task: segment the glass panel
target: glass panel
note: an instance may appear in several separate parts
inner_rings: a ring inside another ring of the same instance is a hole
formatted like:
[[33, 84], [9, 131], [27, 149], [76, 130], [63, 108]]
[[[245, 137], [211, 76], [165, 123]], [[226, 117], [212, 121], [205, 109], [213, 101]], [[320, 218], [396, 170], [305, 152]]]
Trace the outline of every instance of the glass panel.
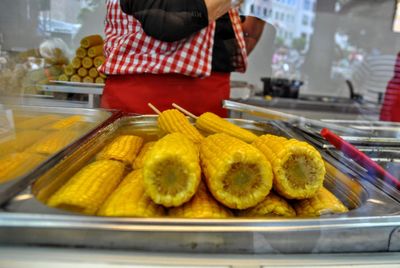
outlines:
[[[99, 0], [19, 0], [13, 1], [7, 0], [0, 2], [0, 93], [3, 97], [2, 102], [10, 102], [20, 104], [41, 104], [54, 106], [83, 107], [89, 107], [88, 102], [93, 102], [88, 95], [65, 93], [66, 90], [59, 89], [57, 93], [52, 91], [50, 86], [54, 80], [58, 80], [66, 72], [65, 68], [71, 64], [76, 54], [75, 50], [79, 47], [82, 38], [89, 35], [102, 35], [105, 12], [104, 2]], [[96, 79], [99, 75], [96, 69], [92, 70], [94, 74], [90, 77], [89, 70], [95, 66], [89, 66], [81, 76], [76, 76], [81, 83], [85, 77], [94, 84]], [[70, 80], [71, 76], [77, 72], [78, 68], [63, 76], [65, 80]]]
[[[307, 110], [307, 116], [317, 118], [331, 117], [346, 119], [356, 119], [379, 120], [382, 106], [387, 88], [397, 89], [398, 81], [395, 71], [396, 60], [400, 45], [399, 35], [395, 32], [396, 28], [395, 1], [384, 1], [377, 3], [373, 1], [336, 0], [324, 1], [310, 0], [272, 1], [253, 1], [254, 10], [266, 8], [271, 11], [272, 16], [262, 17], [268, 22], [258, 45], [250, 57], [249, 70], [244, 74], [234, 74], [232, 79], [246, 81], [256, 86], [265, 95], [269, 95], [273, 97], [296, 98], [311, 102], [310, 107], [316, 102], [321, 103], [341, 103], [348, 106], [358, 105], [359, 111], [353, 114], [345, 114], [334, 110], [335, 116], [328, 114], [328, 108], [319, 114], [310, 112], [311, 108]], [[286, 105], [281, 105], [292, 113], [298, 113], [294, 103]], [[387, 97], [387, 105], [389, 105], [392, 94]], [[386, 120], [396, 120], [391, 116], [386, 116]]]
[[[132, 249], [227, 253], [277, 253], [281, 247], [283, 253], [356, 252], [387, 251], [390, 243], [395, 243], [393, 226], [399, 226], [399, 194], [390, 182], [367, 165], [360, 165], [344, 151], [337, 150], [320, 135], [321, 128], [328, 127], [354, 145], [397, 177], [400, 173], [400, 124], [380, 121], [400, 121], [400, 69], [399, 1], [385, 0], [254, 0], [245, 2], [239, 11], [266, 21], [260, 40], [250, 55], [246, 72], [231, 74], [231, 98], [247, 106], [247, 110], [230, 116], [256, 120], [242, 120], [235, 118], [229, 121], [258, 135], [267, 133], [306, 141], [318, 149], [325, 161], [316, 167], [308, 163], [316, 160], [305, 153], [291, 156], [287, 164], [276, 172], [288, 173], [292, 179], [320, 172], [325, 166], [326, 174], [324, 184], [350, 211], [336, 214], [322, 206], [321, 216], [287, 219], [271, 217], [274, 211], [255, 218], [236, 217], [221, 221], [165, 218], [148, 220], [143, 218], [117, 219], [91, 218], [61, 210], [56, 211], [43, 204], [67, 181], [95, 159], [95, 155], [118, 135], [127, 134], [148, 137], [146, 118], [150, 118], [151, 128], [161, 139], [156, 116], [127, 117], [109, 124], [83, 141], [80, 139], [106, 118], [93, 121], [83, 111], [99, 111], [79, 109], [70, 116], [80, 114], [83, 119], [73, 127], [74, 136], [62, 146], [47, 154], [34, 152], [45, 157], [35, 164], [32, 157], [22, 163], [37, 165], [24, 170], [22, 164], [16, 168], [16, 173], [3, 178], [18, 188], [22, 179], [40, 171], [42, 175], [29, 190], [11, 200], [5, 209], [15, 213], [43, 213], [46, 217], [32, 221], [31, 230], [37, 227], [46, 234], [32, 232], [40, 240], [31, 242], [44, 245], [113, 247]], [[98, 71], [106, 56], [104, 51], [106, 3], [113, 0], [1, 0], [0, 5], [0, 105], [5, 104], [0, 111], [0, 158], [36, 148], [42, 141], [47, 143], [53, 131], [65, 140], [67, 131], [57, 129], [49, 130], [47, 126], [69, 117], [69, 113], [60, 113], [57, 109], [43, 106], [99, 107], [98, 98], [103, 92], [106, 76]], [[28, 110], [24, 112], [13, 110], [13, 122], [10, 126], [9, 103], [38, 104], [43, 112]], [[228, 56], [216, 53], [213, 58], [231, 59], [238, 43], [227, 42], [226, 48]], [[130, 16], [120, 21], [134, 33], [142, 27], [139, 23], [133, 24], [135, 17]], [[18, 232], [18, 221], [14, 220], [13, 233], [3, 232], [12, 241], [30, 233]], [[33, 126], [38, 116], [56, 113], [55, 121]], [[130, 53], [131, 39], [113, 46]], [[176, 42], [162, 43], [161, 50], [179, 47]], [[63, 228], [65, 239], [47, 232], [48, 225], [54, 233]], [[286, 196], [288, 205], [303, 203]], [[300, 152], [313, 150], [302, 143]], [[245, 169], [240, 177], [253, 177]], [[226, 160], [224, 148], [220, 148], [222, 161]], [[3, 166], [17, 161], [10, 157]], [[226, 41], [222, 36], [219, 45], [223, 47]], [[275, 149], [285, 142], [275, 141]], [[76, 221], [73, 225], [64, 224], [72, 219]], [[299, 182], [293, 179], [290, 183], [298, 186]], [[159, 29], [160, 24], [153, 24], [153, 29]], [[198, 11], [192, 13], [193, 18], [199, 16]], [[264, 118], [280, 120], [264, 122]], [[118, 30], [115, 40], [121, 41]], [[125, 171], [132, 170], [129, 163]], [[132, 235], [131, 239], [126, 239], [126, 234]], [[14, 187], [12, 193], [21, 190]], [[160, 243], [160, 234], [165, 240]], [[220, 126], [214, 123], [210, 128]], [[234, 214], [241, 214], [232, 208]], [[183, 238], [181, 230], [186, 230]]]

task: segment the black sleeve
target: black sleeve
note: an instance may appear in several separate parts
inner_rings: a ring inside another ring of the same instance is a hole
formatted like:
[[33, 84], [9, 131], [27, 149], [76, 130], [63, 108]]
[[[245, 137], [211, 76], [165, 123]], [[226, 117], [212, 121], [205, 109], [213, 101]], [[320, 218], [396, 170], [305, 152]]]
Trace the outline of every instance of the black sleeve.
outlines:
[[137, 20], [141, 22], [144, 32], [148, 35], [162, 41], [171, 42], [180, 40], [189, 36], [194, 33], [199, 31], [208, 25], [208, 15], [204, 0], [120, 0], [120, 5], [123, 12], [129, 15], [133, 15]]

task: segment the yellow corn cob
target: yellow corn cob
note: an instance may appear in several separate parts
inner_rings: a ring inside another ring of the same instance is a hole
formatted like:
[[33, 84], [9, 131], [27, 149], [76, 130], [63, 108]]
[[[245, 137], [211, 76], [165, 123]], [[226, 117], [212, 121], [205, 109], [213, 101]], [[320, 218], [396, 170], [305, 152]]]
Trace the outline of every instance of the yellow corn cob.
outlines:
[[100, 216], [127, 217], [159, 217], [165, 215], [164, 207], [155, 204], [145, 192], [144, 184], [143, 183], [142, 170], [135, 170], [126, 176], [117, 188], [108, 198], [100, 208], [97, 214]]
[[98, 56], [93, 59], [94, 66], [97, 68], [101, 66], [105, 61], [105, 57], [101, 55], [102, 56]]
[[19, 129], [36, 129], [51, 123], [55, 121], [60, 119], [60, 116], [56, 115], [44, 115], [40, 116], [34, 117], [33, 118], [21, 121], [22, 122], [16, 122], [16, 128]]
[[210, 135], [201, 142], [200, 156], [203, 169], [208, 187], [215, 198], [220, 202], [226, 206], [233, 209], [245, 209], [256, 205], [264, 199], [270, 192], [272, 185], [273, 176], [270, 163], [266, 159], [263, 154], [252, 146], [238, 139], [223, 133]]
[[329, 191], [325, 187], [321, 187], [315, 196], [311, 198], [298, 201], [293, 205], [296, 211], [297, 216], [308, 217], [319, 216], [327, 214], [334, 214], [345, 213], [349, 211], [340, 200]]
[[77, 74], [78, 72], [78, 75], [82, 78], [86, 77], [88, 74], [88, 73], [87, 69], [86, 69], [82, 67], [80, 69], [79, 67]]
[[82, 66], [87, 69], [90, 69], [93, 65], [93, 61], [92, 59], [88, 57], [84, 57], [82, 60]]
[[207, 112], [197, 118], [196, 123], [196, 127], [207, 132], [212, 133], [224, 133], [242, 140], [249, 143], [253, 142], [257, 137], [255, 134], [236, 125], [231, 123], [215, 114]]
[[82, 60], [79, 58], [75, 57], [75, 59], [74, 57], [71, 63], [73, 68], [75, 69], [79, 69], [82, 65]]
[[99, 76], [98, 72], [96, 68], [92, 67], [89, 71], [89, 76], [92, 78], [97, 78]]
[[88, 56], [92, 58], [96, 58], [95, 57], [103, 55], [103, 46], [102, 44], [100, 45], [94, 46], [88, 49]]
[[167, 133], [173, 133], [178, 132], [183, 134], [193, 142], [196, 143], [200, 143], [204, 138], [199, 132], [188, 120], [181, 112], [176, 109], [170, 109], [164, 111], [159, 115], [158, 120], [158, 125], [161, 129]]
[[61, 130], [56, 132], [55, 132], [48, 135], [32, 145], [26, 150], [29, 152], [44, 154], [50, 155], [55, 153], [57, 152], [66, 146], [70, 143], [76, 138], [78, 137], [79, 133], [75, 131], [67, 130]]
[[310, 145], [293, 139], [289, 140], [285, 138], [272, 135], [262, 135], [252, 144], [257, 148], [265, 155], [272, 165], [274, 176], [274, 189], [282, 196], [289, 199], [300, 199], [309, 198], [315, 195], [318, 190], [322, 187], [325, 174], [325, 169], [324, 162], [318, 151]]
[[137, 156], [134, 161], [132, 167], [134, 169], [142, 169], [144, 164], [144, 159], [146, 155], [154, 145], [156, 143], [154, 142], [149, 142], [145, 144], [144, 144], [142, 148]]
[[188, 201], [196, 193], [200, 180], [201, 171], [199, 162], [198, 149], [184, 134], [177, 133], [167, 135], [155, 143], [153, 147], [146, 156], [144, 161], [143, 174], [146, 191], [155, 203], [163, 205], [166, 207], [179, 206]]
[[58, 81], [69, 81], [70, 79], [70, 77], [68, 75], [64, 74], [63, 74], [58, 77]]
[[72, 76], [71, 76], [70, 80], [71, 82], [75, 82], [80, 83], [81, 81], [81, 77], [78, 75], [74, 75]]
[[81, 45], [81, 47], [86, 48], [92, 47], [94, 46], [103, 44], [103, 38], [99, 35], [90, 35], [92, 36], [88, 36], [82, 39], [80, 43]]
[[263, 201], [254, 207], [245, 210], [239, 211], [239, 216], [246, 217], [256, 217], [275, 216], [292, 217], [296, 217], [296, 212], [286, 200], [279, 196], [271, 192]]
[[95, 79], [95, 83], [98, 84], [104, 84], [105, 82], [104, 78], [100, 77], [98, 77]]
[[131, 165], [136, 157], [141, 147], [143, 142], [143, 138], [137, 136], [129, 135], [121, 135], [116, 138], [101, 151], [96, 157], [96, 159], [106, 159], [117, 160], [123, 162], [127, 165]]
[[72, 65], [71, 63], [71, 65], [67, 65], [64, 69], [64, 73], [65, 75], [70, 76], [74, 75], [76, 71]]
[[83, 58], [87, 56], [87, 49], [83, 48], [84, 47], [79, 47], [76, 51], [76, 56], [80, 58]]
[[84, 77], [82, 82], [87, 83], [94, 83], [94, 79], [91, 77], [87, 76], [85, 77]]
[[108, 78], [107, 77], [106, 74], [100, 73], [99, 71], [99, 76], [104, 79]]
[[228, 218], [233, 216], [232, 212], [228, 209], [219, 204], [211, 195], [208, 191], [204, 183], [201, 183], [197, 192], [190, 201], [186, 203], [179, 207], [173, 208], [170, 209], [168, 214], [172, 217], [191, 218]]
[[25, 150], [28, 146], [32, 145], [33, 143], [37, 141], [41, 138], [45, 136], [46, 133], [44, 131], [34, 130], [25, 130], [21, 131], [17, 131], [17, 132], [13, 139], [8, 140], [4, 142], [0, 143], [0, 149], [1, 155], [6, 155], [4, 154], [12, 153]]
[[69, 128], [80, 122], [84, 121], [84, 117], [80, 115], [73, 115], [75, 116], [70, 116], [57, 121], [58, 122], [53, 123], [42, 128], [42, 129], [47, 130], [59, 130]]
[[42, 162], [47, 158], [41, 155], [25, 152], [20, 153], [14, 153], [6, 155], [0, 158], [0, 183], [4, 183], [17, 177], [23, 175], [31, 170]]
[[58, 208], [91, 215], [94, 215], [103, 203], [119, 184], [122, 178], [124, 170], [124, 165], [118, 161], [108, 160], [99, 160], [101, 161], [96, 161], [86, 166], [77, 173], [49, 199], [47, 204], [52, 207]]

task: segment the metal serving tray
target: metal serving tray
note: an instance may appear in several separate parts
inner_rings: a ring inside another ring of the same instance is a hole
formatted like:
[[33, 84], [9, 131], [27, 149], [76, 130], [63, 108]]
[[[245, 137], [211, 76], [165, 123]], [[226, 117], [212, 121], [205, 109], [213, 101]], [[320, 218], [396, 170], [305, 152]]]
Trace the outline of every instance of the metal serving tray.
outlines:
[[366, 131], [377, 137], [396, 138], [400, 139], [400, 123], [393, 122], [375, 121], [348, 120], [331, 120], [325, 119], [324, 122], [336, 124], [343, 126]]
[[[117, 112], [103, 110], [83, 109], [70, 108], [52, 107], [24, 106], [5, 106], [4, 108], [13, 112], [14, 120], [23, 119], [32, 119], [38, 116], [45, 115], [51, 115], [63, 117], [78, 115], [83, 116], [85, 125], [76, 130], [77, 135], [69, 144], [53, 154], [48, 156], [41, 162], [37, 165], [26, 171], [26, 173], [16, 177], [4, 183], [0, 183], [0, 205], [2, 204], [11, 198], [17, 193], [23, 190], [36, 178], [41, 175], [68, 154], [77, 148], [82, 141], [88, 138], [91, 133], [95, 133], [97, 129], [101, 128], [105, 124], [114, 120], [119, 116]], [[0, 157], [8, 154], [0, 151]], [[14, 132], [18, 134], [19, 130], [15, 128]], [[48, 132], [44, 132], [43, 139]]]
[[[385, 181], [376, 175], [378, 174], [373, 174], [353, 160], [345, 155], [339, 150], [322, 138], [320, 134], [308, 131], [303, 128], [294, 125], [291, 129], [294, 134], [300, 137], [324, 151], [335, 159], [354, 171], [362, 177], [368, 180], [380, 189], [392, 196], [393, 192], [398, 192], [390, 181]], [[395, 138], [375, 138], [376, 142], [366, 142], [365, 138], [361, 137], [355, 137], [353, 138], [359, 142], [355, 142], [351, 139], [347, 140], [358, 148], [357, 149], [361, 151], [374, 161], [400, 180], [400, 140]], [[281, 122], [278, 123], [287, 127], [288, 123]], [[399, 201], [398, 197], [394, 197]]]
[[[99, 131], [94, 135], [82, 142], [80, 147], [44, 174], [29, 188], [15, 197], [10, 203], [3, 207], [4, 212], [0, 213], [0, 244], [21, 245], [107, 248], [112, 249], [125, 249], [147, 251], [209, 253], [251, 253], [255, 254], [274, 253], [369, 252], [400, 251], [400, 204], [393, 199], [322, 151], [326, 163], [327, 173], [325, 184], [350, 210], [347, 214], [321, 216], [320, 218], [259, 218], [255, 219], [235, 218], [223, 220], [156, 218], [109, 218], [90, 216], [84, 216], [50, 208], [42, 204], [38, 199], [44, 200], [60, 187], [67, 179], [84, 165], [111, 139], [121, 133], [131, 133], [144, 136], [148, 141], [161, 135], [156, 126], [156, 116], [140, 116], [138, 117], [123, 117]], [[294, 135], [292, 131], [272, 122], [257, 122], [245, 120], [231, 120], [235, 123], [259, 134], [264, 133], [287, 136]]]

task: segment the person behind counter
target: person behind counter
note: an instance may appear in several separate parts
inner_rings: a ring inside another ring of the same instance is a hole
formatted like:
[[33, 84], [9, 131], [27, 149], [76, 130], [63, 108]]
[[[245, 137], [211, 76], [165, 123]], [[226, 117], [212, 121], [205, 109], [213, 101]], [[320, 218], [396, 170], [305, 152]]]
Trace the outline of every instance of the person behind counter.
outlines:
[[102, 108], [113, 108], [128, 112], [143, 113], [153, 113], [146, 105], [149, 101], [162, 110], [171, 108], [171, 103], [175, 102], [189, 109], [196, 114], [211, 111], [221, 116], [226, 116], [226, 112], [221, 106], [221, 100], [229, 98], [230, 85], [230, 73], [234, 71], [245, 72], [247, 64], [247, 56], [255, 46], [263, 31], [264, 22], [254, 17], [241, 18], [236, 7], [242, 1], [230, 0], [119, 0], [106, 0], [107, 10], [105, 29], [106, 39], [105, 46], [106, 60], [99, 70], [108, 75], [101, 103]]

